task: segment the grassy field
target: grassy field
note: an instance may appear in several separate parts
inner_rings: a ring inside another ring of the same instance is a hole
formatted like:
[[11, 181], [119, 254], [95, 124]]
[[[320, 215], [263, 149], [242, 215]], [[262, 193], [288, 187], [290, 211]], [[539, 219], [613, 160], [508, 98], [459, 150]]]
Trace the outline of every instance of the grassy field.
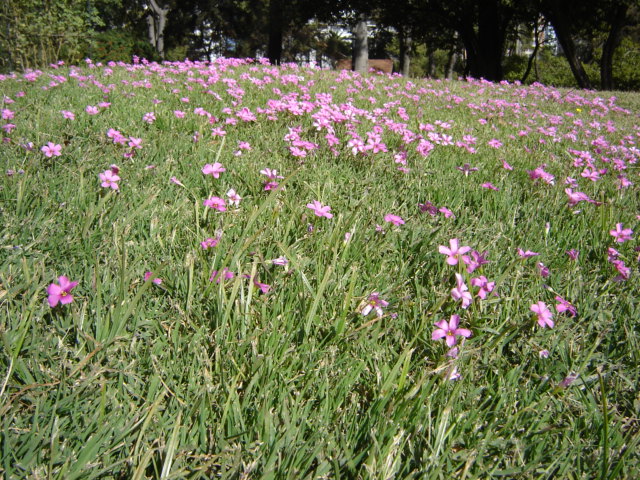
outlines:
[[7, 478], [220, 478], [255, 479], [350, 478], [638, 478], [640, 474], [640, 322], [638, 226], [640, 222], [638, 96], [475, 81], [447, 82], [264, 65], [240, 59], [213, 63], [125, 64], [66, 66], [0, 78], [4, 140], [0, 146], [0, 330], [2, 341], [0, 360], [0, 476]]

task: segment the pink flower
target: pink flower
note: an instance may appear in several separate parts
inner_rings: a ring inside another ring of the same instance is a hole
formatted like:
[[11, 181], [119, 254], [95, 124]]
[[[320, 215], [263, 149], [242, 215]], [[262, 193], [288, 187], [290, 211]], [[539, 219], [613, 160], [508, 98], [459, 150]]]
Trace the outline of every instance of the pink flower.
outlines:
[[272, 265], [285, 266], [289, 263], [286, 257], [282, 256], [275, 259], [271, 260]]
[[499, 191], [499, 188], [495, 186], [490, 182], [486, 182], [486, 183], [481, 184], [481, 187], [492, 190], [497, 191]]
[[278, 174], [276, 169], [265, 168], [259, 172], [269, 178], [269, 181], [265, 182], [264, 186], [264, 190], [267, 191], [272, 190], [278, 188], [278, 184], [275, 180], [279, 179], [283, 179], [284, 177]]
[[383, 308], [388, 306], [388, 302], [380, 298], [378, 292], [374, 292], [370, 294], [367, 300], [367, 303], [361, 312], [363, 316], [367, 316], [374, 309], [378, 317], [382, 317], [383, 313], [382, 307]]
[[101, 186], [105, 188], [110, 188], [115, 190], [119, 189], [118, 181], [120, 181], [120, 177], [111, 169], [109, 169], [99, 174], [99, 179], [102, 181]]
[[74, 120], [75, 119], [75, 115], [74, 113], [70, 111], [63, 110], [59, 113], [61, 113], [64, 119]]
[[513, 168], [506, 160], [502, 160], [502, 164], [503, 168], [510, 171], [514, 169]]
[[554, 322], [552, 319], [553, 315], [545, 303], [539, 300], [536, 304], [531, 305], [530, 310], [537, 315], [537, 321], [539, 325], [543, 328], [547, 327], [552, 328], [554, 327]]
[[234, 189], [229, 189], [226, 194], [229, 199], [229, 203], [232, 205], [239, 206], [239, 204], [242, 198]]
[[538, 262], [536, 265], [536, 266], [538, 269], [540, 275], [544, 278], [548, 277], [550, 273], [549, 268], [545, 266], [542, 262]]
[[566, 188], [565, 191], [569, 198], [568, 201], [569, 206], [572, 207], [576, 205], [580, 202], [584, 201], [598, 205], [601, 203], [592, 200], [589, 196], [582, 192], [575, 192], [570, 188]]
[[623, 175], [618, 175], [618, 182], [617, 189], [622, 189], [627, 188], [633, 185], [633, 181], [632, 183], [628, 178]]
[[594, 169], [594, 170], [588, 169], [590, 168], [585, 168], [583, 172], [582, 171], [581, 176], [590, 180], [594, 182], [599, 180], [600, 178], [600, 172]]
[[153, 283], [157, 285], [163, 284], [162, 283], [162, 279], [155, 277], [151, 271], [147, 271], [144, 275], [144, 280], [145, 282], [149, 280], [149, 279], [153, 277], [152, 282]]
[[110, 128], [107, 132], [107, 137], [112, 139], [113, 143], [118, 143], [124, 145], [126, 142], [126, 138], [122, 135], [120, 131]]
[[448, 347], [453, 347], [457, 342], [456, 336], [460, 336], [468, 338], [472, 335], [471, 331], [467, 329], [458, 327], [460, 319], [459, 315], [453, 314], [448, 322], [444, 319], [434, 323], [438, 328], [432, 332], [432, 340], [439, 340], [445, 337], [445, 341]]
[[132, 148], [133, 149], [141, 149], [142, 147], [141, 142], [142, 144], [142, 140], [141, 138], [129, 137], [129, 139], [128, 146]]
[[488, 252], [486, 251], [480, 253], [474, 250], [471, 253], [469, 257], [463, 255], [463, 260], [467, 266], [467, 272], [472, 273], [481, 266], [489, 263], [489, 261], [485, 258]]
[[210, 237], [199, 243], [204, 250], [205, 250], [209, 248], [212, 248], [218, 245], [219, 241], [220, 241], [220, 237], [212, 238]]
[[462, 166], [456, 166], [456, 170], [457, 169], [461, 171], [465, 174], [465, 177], [469, 175], [469, 173], [476, 171], [478, 171], [478, 167], [471, 167], [469, 163], [466, 163]]
[[267, 294], [271, 289], [271, 286], [267, 284], [261, 283], [256, 279], [258, 278], [253, 278], [249, 275], [247, 274], [243, 274], [242, 277], [244, 278], [251, 279], [254, 285], [254, 286], [258, 287], [263, 294]]
[[92, 106], [90, 105], [85, 108], [85, 112], [89, 115], [97, 115], [99, 112], [98, 108], [96, 106]]
[[388, 214], [384, 216], [384, 220], [387, 222], [391, 223], [396, 226], [402, 225], [406, 222], [399, 216], [391, 214]]
[[156, 119], [154, 112], [148, 112], [143, 115], [143, 121], [149, 124], [153, 124]]
[[208, 199], [204, 200], [203, 205], [219, 211], [222, 212], [226, 211], [226, 207], [225, 200], [219, 197], [213, 196]]
[[516, 250], [518, 251], [518, 255], [522, 258], [529, 258], [531, 257], [540, 255], [540, 254], [529, 250], [525, 251], [523, 249], [519, 248]]
[[58, 279], [59, 285], [53, 283], [49, 285], [47, 289], [48, 297], [48, 302], [51, 308], [55, 307], [59, 304], [68, 304], [73, 301], [73, 297], [71, 294], [71, 290], [78, 285], [78, 281], [72, 282], [65, 276], [60, 276]]
[[456, 272], [455, 277], [456, 275], [457, 286], [451, 291], [451, 295], [454, 300], [461, 300], [462, 304], [462, 308], [465, 309], [472, 303], [472, 296], [467, 287], [462, 276]]
[[424, 204], [418, 204], [419, 207], [421, 212], [426, 212], [433, 216], [437, 215], [438, 212], [438, 208], [430, 202], [426, 200]]
[[458, 370], [458, 367], [454, 365], [453, 368], [447, 371], [444, 377], [447, 380], [452, 381], [456, 381], [460, 379], [461, 375]]
[[631, 269], [625, 265], [624, 261], [620, 260], [613, 260], [611, 263], [613, 264], [620, 274], [613, 279], [618, 282], [630, 279], [629, 278], [631, 273]]
[[55, 144], [52, 142], [48, 142], [48, 144], [42, 147], [41, 150], [45, 155], [45, 156], [50, 158], [54, 156], [60, 156], [61, 154], [61, 145], [57, 144]]
[[571, 373], [563, 379], [558, 386], [561, 388], [566, 388], [570, 386], [578, 377], [578, 373]]
[[235, 276], [234, 272], [230, 271], [226, 266], [220, 273], [216, 270], [213, 271], [209, 279], [210, 283], [211, 282], [215, 281], [218, 285], [219, 284], [221, 280], [230, 280], [234, 278]]
[[202, 169], [202, 173], [206, 175], [211, 175], [215, 178], [219, 178], [220, 174], [226, 171], [226, 170], [221, 163], [217, 162], [213, 163], [215, 164], [206, 164]]
[[448, 352], [447, 350], [446, 356], [454, 359], [458, 358], [459, 352], [459, 348], [457, 347], [452, 347], [454, 348], [450, 348]]
[[177, 185], [184, 187], [184, 184], [181, 184], [183, 183], [176, 178], [178, 177], [172, 176], [170, 179], [171, 182]]
[[450, 240], [450, 249], [445, 246], [439, 246], [439, 252], [442, 254], [448, 255], [446, 262], [450, 265], [454, 265], [458, 264], [458, 262], [462, 255], [470, 251], [472, 247], [466, 246], [458, 247], [458, 240], [459, 239], [455, 238]]
[[569, 256], [570, 260], [575, 261], [577, 260], [579, 253], [577, 250], [573, 249], [566, 251], [566, 254]]
[[175, 110], [173, 113], [176, 118], [183, 118], [185, 116], [185, 112], [179, 110]]
[[555, 299], [558, 303], [556, 306], [556, 311], [559, 313], [567, 312], [571, 316], [576, 316], [577, 312], [576, 308], [570, 303], [560, 296], [556, 296]]
[[333, 217], [333, 214], [328, 212], [331, 210], [331, 206], [323, 206], [318, 200], [313, 200], [313, 203], [306, 204], [307, 208], [313, 209], [315, 215], [319, 217], [325, 217], [329, 219]]
[[617, 223], [615, 229], [610, 230], [610, 235], [614, 236], [616, 243], [623, 243], [628, 240], [632, 239], [631, 235], [634, 233], [631, 229], [623, 229], [623, 223]]
[[255, 279], [254, 278], [253, 282], [256, 287], [258, 287], [263, 294], [267, 294], [271, 290], [271, 286], [267, 284], [263, 283], [261, 283]]
[[444, 218], [455, 218], [455, 216], [452, 211], [445, 207], [442, 207], [437, 210], [440, 212], [446, 217]]
[[488, 293], [490, 293], [495, 287], [495, 282], [489, 282], [485, 276], [479, 276], [471, 279], [471, 285], [474, 286], [479, 287], [478, 295], [481, 299], [485, 299]]
[[497, 139], [494, 138], [494, 139], [489, 140], [487, 144], [492, 147], [497, 149], [503, 146], [502, 142], [501, 142]]
[[264, 168], [266, 169], [260, 170], [260, 173], [267, 176], [270, 180], [283, 179], [284, 177], [278, 174], [276, 169]]

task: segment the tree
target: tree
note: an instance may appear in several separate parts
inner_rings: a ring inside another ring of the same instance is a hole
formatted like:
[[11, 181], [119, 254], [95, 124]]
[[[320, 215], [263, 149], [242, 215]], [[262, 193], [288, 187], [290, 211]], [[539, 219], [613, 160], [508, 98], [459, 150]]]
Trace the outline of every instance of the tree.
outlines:
[[362, 13], [358, 16], [358, 20], [354, 29], [353, 65], [354, 70], [362, 74], [366, 73], [368, 70], [368, 60], [369, 56], [368, 49], [368, 31], [367, 18], [366, 14]]
[[606, 28], [608, 32], [602, 49], [602, 53], [600, 61], [600, 72], [601, 88], [604, 90], [611, 90], [614, 88], [613, 75], [613, 56], [623, 37], [623, 31], [626, 26], [636, 25], [638, 22], [638, 2], [630, 0], [613, 0], [603, 5], [602, 11]]
[[164, 60], [165, 56], [164, 34], [167, 23], [167, 18], [170, 11], [170, 7], [161, 3], [160, 4], [155, 0], [148, 0], [148, 5], [149, 11], [147, 17], [149, 41], [154, 47], [161, 59]]
[[575, 79], [580, 88], [591, 88], [591, 83], [578, 55], [574, 39], [575, 31], [577, 28], [578, 22], [585, 18], [582, 9], [584, 12], [584, 4], [578, 0], [572, 2], [571, 6], [564, 4], [560, 4], [553, 0], [542, 0], [540, 7], [542, 13], [549, 21], [553, 27], [564, 54], [568, 62]]
[[411, 51], [412, 45], [412, 40], [410, 31], [406, 28], [400, 27], [398, 32], [399, 46], [399, 61], [400, 73], [407, 78], [410, 74]]
[[507, 34], [515, 14], [515, 10], [511, 2], [500, 0], [469, 0], [460, 2], [440, 2], [439, 11], [453, 29], [457, 31], [466, 51], [468, 73], [473, 77], [496, 81], [502, 80], [503, 76], [502, 65]]

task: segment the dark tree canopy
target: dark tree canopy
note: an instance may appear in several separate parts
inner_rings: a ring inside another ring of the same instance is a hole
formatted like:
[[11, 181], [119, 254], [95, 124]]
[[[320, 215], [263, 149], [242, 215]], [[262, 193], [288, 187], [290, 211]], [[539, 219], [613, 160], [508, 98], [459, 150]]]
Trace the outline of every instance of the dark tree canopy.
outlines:
[[428, 58], [429, 67], [422, 71], [431, 75], [437, 54], [446, 77], [455, 69], [460, 74], [496, 81], [502, 80], [520, 57], [526, 55], [519, 79], [538, 75], [537, 59], [562, 54], [577, 86], [589, 89], [598, 83], [602, 89], [614, 89], [620, 63], [616, 56], [621, 44], [634, 45], [640, 57], [640, 38], [635, 34], [640, 16], [640, 0], [398, 0], [391, 2], [380, 0], [67, 0], [60, 2], [37, 0], [5, 0], [0, 8], [0, 69], [28, 68], [62, 59], [76, 62], [85, 55], [103, 59], [130, 59], [132, 55], [145, 56], [153, 60], [188, 58], [206, 59], [218, 56], [266, 57], [273, 63], [314, 60], [320, 64], [334, 65], [337, 60], [352, 57], [358, 68], [366, 70], [366, 58], [392, 57], [403, 74], [409, 75], [417, 57]]

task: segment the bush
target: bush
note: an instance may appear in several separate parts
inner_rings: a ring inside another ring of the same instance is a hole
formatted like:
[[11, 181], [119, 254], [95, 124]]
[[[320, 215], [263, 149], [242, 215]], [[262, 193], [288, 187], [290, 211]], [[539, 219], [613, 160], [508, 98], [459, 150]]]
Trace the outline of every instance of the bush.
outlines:
[[640, 71], [637, 66], [640, 65], [640, 45], [629, 38], [624, 38], [616, 51], [613, 60], [613, 75], [615, 88], [621, 90], [640, 90]]
[[89, 13], [84, 0], [72, 0], [44, 3], [38, 0], [24, 0], [20, 2], [6, 2], [0, 13], [0, 21], [4, 33], [0, 38], [0, 68], [6, 70], [38, 68], [61, 60], [70, 63], [78, 63], [91, 40], [92, 34], [91, 26], [100, 21]]
[[156, 54], [150, 43], [143, 39], [138, 38], [130, 32], [117, 29], [98, 33], [95, 35], [93, 45], [87, 55], [96, 61], [130, 61], [134, 55], [144, 58], [150, 59], [154, 59]]

